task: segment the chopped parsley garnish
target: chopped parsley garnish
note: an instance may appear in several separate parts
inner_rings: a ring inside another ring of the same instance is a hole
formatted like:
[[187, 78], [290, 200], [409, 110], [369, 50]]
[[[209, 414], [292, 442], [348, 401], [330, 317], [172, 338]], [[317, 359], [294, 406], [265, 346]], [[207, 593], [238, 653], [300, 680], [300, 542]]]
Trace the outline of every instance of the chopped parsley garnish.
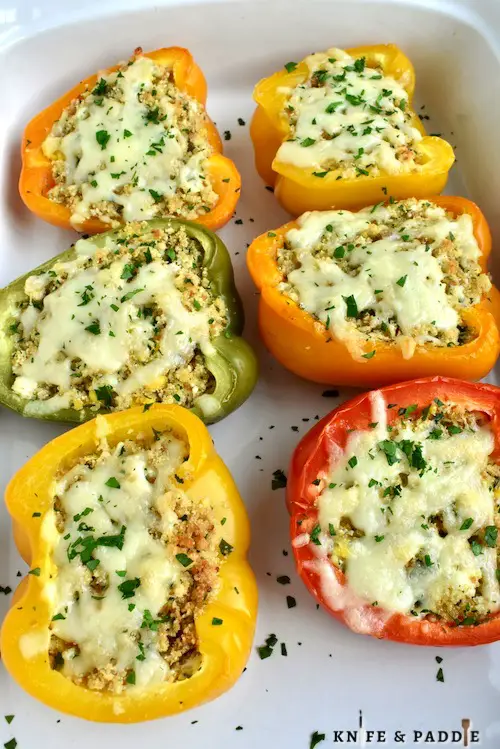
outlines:
[[334, 113], [337, 107], [341, 106], [344, 102], [340, 101], [336, 101], [338, 102], [332, 102], [325, 108], [325, 112], [329, 114]]
[[94, 335], [100, 335], [101, 333], [100, 325], [99, 321], [94, 321], [94, 322], [88, 326], [84, 329]]
[[473, 523], [473, 518], [470, 517], [465, 519], [462, 523], [460, 527], [460, 531], [467, 530], [470, 528]]
[[401, 287], [404, 287], [405, 284], [407, 279], [407, 275], [406, 275], [399, 278], [396, 283]]
[[310, 537], [311, 542], [318, 546], [321, 545], [321, 540], [320, 542], [319, 536], [321, 532], [321, 526], [317, 523], [314, 528], [311, 530]]
[[219, 547], [220, 553], [224, 556], [228, 555], [233, 551], [234, 547], [226, 541], [223, 539], [220, 540]]
[[135, 685], [136, 681], [136, 675], [134, 670], [130, 670], [132, 671], [129, 671], [126, 677], [126, 683], [133, 685]]
[[166, 116], [159, 118], [160, 111], [158, 106], [148, 109], [147, 113], [144, 116], [144, 120], [149, 123], [158, 124], [166, 118]]
[[282, 469], [278, 469], [273, 472], [273, 477], [271, 486], [272, 490], [275, 490], [287, 487], [287, 478], [285, 474]]
[[470, 542], [471, 548], [471, 550], [474, 555], [474, 556], [478, 556], [482, 553], [483, 549], [481, 545], [476, 539], [472, 539]]
[[383, 535], [376, 535], [375, 537], [375, 541], [378, 543], [384, 540], [385, 536]]
[[486, 545], [491, 548], [495, 548], [497, 544], [498, 530], [495, 526], [487, 526], [485, 529], [484, 538]]
[[397, 443], [393, 441], [389, 440], [384, 440], [378, 443], [379, 448], [386, 454], [387, 461], [390, 466], [399, 461], [396, 455]]
[[320, 743], [325, 740], [326, 736], [324, 733], [319, 733], [318, 731], [314, 731], [311, 736], [309, 749], [315, 749], [316, 746]]
[[289, 62], [285, 64], [284, 67], [288, 73], [289, 73], [293, 72], [296, 68], [297, 67], [297, 63], [295, 62]]
[[443, 433], [443, 429], [433, 428], [429, 434], [428, 438], [431, 439], [436, 440], [440, 439]]
[[444, 677], [443, 670], [440, 666], [436, 675], [436, 680], [443, 683], [444, 681]]
[[277, 643], [277, 638], [275, 634], [271, 634], [266, 638], [265, 645], [257, 647], [257, 651], [261, 660], [265, 659], [271, 656], [273, 652], [274, 647]]
[[313, 145], [316, 142], [315, 139], [308, 137], [299, 142], [302, 147], [309, 147]]
[[193, 563], [193, 560], [184, 553], [178, 553], [180, 554], [176, 554], [176, 558], [179, 563], [185, 568], [189, 566]]
[[221, 619], [217, 617], [213, 617], [212, 620], [212, 625], [215, 626], [219, 626], [223, 624], [223, 619]]
[[111, 488], [115, 488], [118, 489], [120, 488], [120, 484], [118, 481], [115, 477], [110, 477], [105, 483], [105, 485]]
[[129, 300], [144, 290], [143, 288], [139, 288], [128, 292], [122, 297], [121, 296], [120, 302], [123, 303]]
[[433, 563], [429, 554], [426, 554], [424, 558], [426, 567], [430, 567], [433, 566]]
[[38, 577], [40, 576], [41, 569], [39, 567], [29, 570], [28, 574]]
[[111, 385], [104, 385], [95, 389], [96, 398], [107, 406], [111, 406], [112, 404], [113, 395], [114, 391]]
[[348, 464], [352, 470], [353, 469], [357, 466], [358, 461], [356, 456], [352, 456], [348, 461]]
[[346, 318], [358, 318], [358, 309], [355, 297], [352, 295], [346, 297], [343, 296], [344, 301], [346, 304]]
[[124, 280], [129, 280], [135, 276], [136, 274], [136, 266], [132, 263], [128, 263], [124, 265], [120, 278]]
[[122, 593], [122, 599], [127, 599], [133, 597], [135, 594], [135, 592], [141, 583], [140, 578], [136, 577], [125, 581], [117, 586], [118, 590]]
[[[151, 631], [157, 632], [160, 624], [170, 621], [170, 616], [166, 615], [155, 620], [151, 613], [149, 609], [145, 609], [143, 615], [143, 620], [141, 624], [141, 628], [147, 628]], [[129, 611], [130, 609], [130, 605], [129, 603]]]
[[105, 94], [107, 89], [107, 83], [105, 79], [101, 78], [100, 79], [100, 80], [92, 91], [92, 94], [99, 96], [101, 96]]
[[149, 192], [153, 199], [155, 203], [156, 203], [160, 202], [163, 198], [164, 196], [160, 193], [159, 193], [152, 189], [149, 189]]
[[96, 132], [96, 139], [97, 143], [101, 146], [101, 150], [105, 149], [109, 141], [111, 136], [110, 135], [106, 130], [100, 130]]

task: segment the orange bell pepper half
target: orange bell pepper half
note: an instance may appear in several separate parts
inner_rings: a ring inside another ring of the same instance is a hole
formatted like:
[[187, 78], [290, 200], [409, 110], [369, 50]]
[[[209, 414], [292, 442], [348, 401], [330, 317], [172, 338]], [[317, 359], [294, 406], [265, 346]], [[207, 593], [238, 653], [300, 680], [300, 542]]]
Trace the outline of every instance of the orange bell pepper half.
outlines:
[[[277, 252], [283, 246], [286, 233], [299, 224], [293, 220], [282, 227], [257, 237], [248, 249], [247, 263], [254, 282], [260, 291], [259, 314], [259, 326], [261, 337], [269, 350], [283, 366], [305, 379], [327, 384], [372, 387], [412, 378], [439, 374], [469, 380], [478, 380], [485, 376], [495, 364], [500, 351], [500, 292], [493, 286], [480, 304], [463, 310], [463, 321], [476, 332], [475, 339], [460, 346], [444, 347], [429, 345], [418, 346], [410, 359], [403, 358], [400, 348], [393, 344], [375, 340], [364, 343], [364, 353], [376, 352], [371, 358], [354, 359], [343, 342], [333, 339], [326, 326], [277, 289], [283, 277], [276, 262]], [[484, 215], [474, 203], [462, 197], [441, 196], [429, 199], [455, 216], [467, 213], [472, 217], [475, 237], [481, 251], [480, 266], [485, 271], [491, 248], [491, 235]]]
[[[54, 709], [92, 721], [130, 723], [154, 719], [178, 713], [213, 699], [232, 687], [242, 672], [251, 650], [257, 611], [257, 589], [254, 576], [246, 558], [250, 537], [249, 524], [245, 508], [230, 473], [214, 449], [210, 434], [199, 418], [186, 409], [173, 405], [153, 405], [146, 413], [142, 408], [135, 408], [94, 419], [62, 435], [46, 445], [21, 468], [6, 489], [6, 505], [13, 518], [14, 539], [21, 556], [35, 570], [22, 580], [14, 595], [11, 608], [2, 625], [0, 639], [2, 660], [7, 670], [23, 689]], [[218, 575], [219, 586], [205, 607], [195, 617], [198, 645], [202, 658], [201, 666], [190, 678], [140, 687], [127, 688], [119, 693], [95, 691], [75, 683], [58, 671], [50, 667], [48, 649], [53, 603], [47, 592], [57, 569], [52, 556], [54, 540], [50, 533], [44, 533], [44, 522], [53, 510], [53, 484], [57, 474], [75, 464], [80, 458], [95, 452], [104, 435], [111, 447], [123, 441], [152, 431], [169, 431], [188, 444], [189, 456], [179, 471], [179, 478], [187, 495], [196, 503], [203, 503], [209, 497], [214, 509], [214, 519], [224, 524], [224, 539], [230, 551], [220, 564]]]
[[[255, 88], [254, 96], [257, 106], [251, 125], [250, 132], [254, 147], [256, 169], [266, 184], [273, 186], [277, 199], [288, 212], [295, 216], [309, 210], [324, 210], [330, 208], [354, 209], [379, 202], [389, 196], [400, 199], [410, 197], [423, 197], [440, 193], [444, 189], [450, 169], [454, 161], [453, 148], [444, 140], [435, 136], [427, 136], [418, 115], [412, 110], [410, 124], [424, 136], [415, 146], [421, 161], [418, 171], [401, 174], [381, 173], [375, 176], [358, 174], [355, 178], [340, 179], [338, 170], [333, 170], [318, 178], [314, 173], [314, 168], [301, 167], [279, 161], [276, 155], [281, 144], [290, 138], [291, 130], [285, 108], [291, 90], [308, 79], [309, 69], [303, 60], [292, 70], [284, 69], [260, 81]], [[395, 79], [408, 93], [409, 107], [411, 105], [415, 84], [415, 75], [411, 62], [395, 44], [352, 47], [345, 51], [354, 58], [365, 58], [367, 67], [380, 67], [386, 75]]]
[[[29, 210], [43, 220], [62, 228], [73, 229], [90, 234], [94, 234], [110, 230], [110, 225], [95, 218], [88, 219], [78, 225], [72, 224], [69, 207], [46, 198], [48, 192], [54, 185], [51, 161], [43, 154], [42, 145], [55, 123], [69, 104], [97, 83], [98, 73], [81, 82], [33, 118], [26, 127], [22, 142], [22, 167], [19, 185], [20, 195]], [[220, 197], [212, 211], [198, 216], [195, 221], [211, 229], [218, 229], [229, 221], [239, 199], [241, 187], [241, 178], [234, 162], [222, 155], [222, 142], [215, 126], [207, 115], [206, 120], [207, 138], [214, 152], [208, 159], [207, 168], [214, 192]], [[175, 86], [205, 106], [207, 93], [205, 77], [188, 50], [172, 46], [143, 54], [161, 65], [172, 68]], [[118, 70], [117, 65], [107, 71]]]
[[[360, 634], [368, 634], [378, 638], [419, 645], [438, 646], [468, 646], [484, 644], [500, 640], [500, 612], [491, 613], [478, 623], [447, 622], [431, 613], [419, 617], [385, 610], [375, 602], [364, 601], [349, 588], [349, 564], [348, 559], [345, 573], [336, 566], [328, 555], [321, 550], [321, 544], [311, 541], [311, 533], [318, 523], [317, 498], [322, 489], [317, 477], [332, 469], [344, 453], [349, 435], [354, 431], [369, 431], [373, 426], [374, 410], [381, 416], [380, 408], [385, 410], [388, 426], [398, 418], [398, 411], [410, 407], [419, 419], [422, 409], [437, 400], [442, 406], [449, 402], [464, 408], [466, 412], [478, 412], [486, 418], [494, 436], [494, 449], [489, 458], [496, 463], [500, 463], [500, 389], [486, 384], [473, 384], [450, 378], [435, 377], [409, 381], [363, 394], [343, 404], [322, 419], [301, 440], [292, 456], [287, 485], [287, 504], [290, 515], [290, 532], [297, 571], [311, 594], [332, 616]], [[378, 402], [374, 409], [375, 398]]]

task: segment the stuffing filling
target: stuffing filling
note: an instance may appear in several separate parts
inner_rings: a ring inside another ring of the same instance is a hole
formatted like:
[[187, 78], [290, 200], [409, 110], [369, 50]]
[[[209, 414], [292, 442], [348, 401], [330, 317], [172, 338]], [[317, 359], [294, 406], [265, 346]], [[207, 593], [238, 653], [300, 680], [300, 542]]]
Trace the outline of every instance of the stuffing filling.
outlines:
[[415, 404], [404, 408], [388, 404], [399, 412], [393, 424], [372, 423], [369, 430], [350, 434], [344, 455], [316, 480], [318, 521], [309, 534], [311, 541], [323, 549], [345, 575], [349, 586], [360, 598], [372, 605], [422, 618], [439, 619], [464, 625], [476, 625], [500, 608], [498, 530], [500, 526], [500, 466], [490, 458], [494, 448], [494, 439], [484, 414], [467, 412], [463, 407], [437, 400], [422, 409]]
[[356, 59], [340, 49], [333, 48], [324, 53], [312, 54], [304, 60], [309, 70], [308, 79], [290, 91], [283, 113], [290, 126], [290, 138], [281, 145], [276, 156], [277, 161], [315, 170], [314, 175], [322, 179], [330, 172], [338, 173], [337, 179], [350, 179], [362, 176], [376, 176], [382, 173], [394, 174], [415, 172], [421, 168], [422, 156], [417, 147], [423, 135], [415, 126], [407, 90], [391, 76], [385, 75], [382, 68], [369, 64], [364, 57]]
[[99, 245], [99, 240], [80, 240], [75, 244], [76, 259], [56, 262], [49, 271], [27, 278], [25, 285], [26, 299], [20, 306], [11, 329], [14, 340], [12, 359], [13, 391], [30, 401], [32, 407], [48, 413], [64, 408], [80, 410], [84, 407], [120, 410], [139, 404], [169, 402], [191, 407], [199, 397], [215, 386], [205, 359], [215, 352], [211, 341], [223, 333], [228, 322], [224, 300], [214, 295], [204, 262], [204, 250], [198, 241], [188, 235], [183, 227], [150, 228], [146, 223], [131, 223]]
[[465, 323], [464, 312], [481, 301], [491, 286], [489, 278], [481, 269], [479, 248], [476, 240], [471, 217], [466, 214], [455, 217], [439, 206], [427, 201], [410, 199], [367, 208], [355, 213], [347, 211], [308, 212], [298, 219], [299, 227], [288, 232], [277, 256], [278, 267], [283, 275], [279, 290], [321, 321], [334, 337], [345, 342], [355, 356], [368, 341], [383, 341], [399, 345], [405, 358], [411, 357], [417, 345], [459, 346], [473, 339], [477, 333]]
[[172, 70], [146, 57], [139, 48], [130, 60], [114, 72], [101, 74], [95, 86], [73, 100], [53, 126], [43, 145], [44, 154], [51, 160], [54, 184], [47, 192], [48, 198], [69, 208], [73, 222], [77, 225], [90, 218], [96, 218], [114, 227], [126, 221], [142, 220], [171, 215], [192, 219], [212, 210], [219, 198], [212, 188], [207, 169], [207, 160], [214, 151], [207, 137], [207, 117], [203, 105], [176, 87]]
[[222, 537], [210, 501], [194, 502], [183, 488], [184, 479], [178, 475], [188, 457], [186, 444], [168, 432], [153, 431], [152, 437], [122, 442], [111, 449], [104, 440], [95, 454], [86, 456], [57, 478], [54, 489], [53, 520], [55, 541], [52, 558], [57, 570], [52, 583], [53, 616], [50, 625], [49, 657], [51, 666], [79, 686], [102, 692], [120, 693], [131, 687], [187, 679], [200, 668], [202, 661], [194, 619], [218, 589], [218, 573], [222, 559], [233, 549]]

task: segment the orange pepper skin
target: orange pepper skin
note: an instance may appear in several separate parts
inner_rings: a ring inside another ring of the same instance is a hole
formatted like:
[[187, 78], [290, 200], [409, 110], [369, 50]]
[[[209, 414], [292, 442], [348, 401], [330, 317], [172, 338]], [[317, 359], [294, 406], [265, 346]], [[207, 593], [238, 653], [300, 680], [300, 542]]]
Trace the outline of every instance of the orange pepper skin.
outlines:
[[[81, 82], [33, 118], [26, 127], [21, 145], [22, 167], [19, 183], [20, 195], [28, 209], [43, 220], [59, 227], [92, 234], [108, 231], [111, 226], [94, 217], [76, 225], [71, 222], [71, 215], [68, 207], [46, 198], [47, 191], [54, 185], [51, 162], [43, 153], [42, 144], [65, 108], [76, 98], [97, 83], [98, 73]], [[207, 161], [207, 171], [210, 176], [213, 188], [220, 198], [211, 211], [197, 217], [196, 222], [212, 229], [218, 229], [229, 221], [239, 199], [241, 187], [241, 178], [234, 162], [222, 155], [222, 142], [215, 126], [207, 115], [206, 120], [207, 138], [214, 151]], [[172, 68], [176, 87], [198, 101], [205, 107], [207, 88], [204, 76], [188, 50], [178, 47], [170, 47], [149, 52], [144, 55], [164, 66]], [[108, 72], [116, 70], [119, 66], [113, 66]]]
[[[178, 405], [155, 405], [146, 412], [139, 408], [99, 417], [66, 433], [49, 443], [25, 464], [11, 481], [6, 491], [6, 503], [13, 520], [15, 542], [21, 555], [33, 570], [39, 568], [39, 575], [29, 574], [21, 581], [0, 632], [0, 649], [5, 667], [23, 689], [52, 708], [84, 719], [102, 722], [132, 723], [163, 717], [181, 712], [215, 698], [231, 687], [241, 674], [251, 650], [257, 610], [257, 590], [254, 576], [246, 558], [250, 535], [247, 514], [231, 475], [215, 451], [208, 430], [195, 415]], [[169, 429], [189, 444], [189, 457], [178, 472], [184, 480], [183, 489], [196, 502], [209, 497], [213, 504], [216, 523], [225, 517], [223, 538], [234, 548], [219, 568], [220, 587], [195, 621], [203, 665], [191, 678], [173, 683], [166, 682], [146, 688], [128, 688], [118, 695], [93, 691], [77, 685], [57, 671], [50, 668], [48, 654], [49, 625], [53, 612], [43, 589], [51, 575], [57, 574], [51, 552], [51, 543], [43, 536], [44, 518], [52, 505], [51, 489], [54, 477], [59, 471], [68, 469], [79, 457], [94, 452], [105, 433], [111, 445], [152, 428], [159, 430]], [[223, 619], [222, 626], [212, 626], [213, 617]]]
[[[282, 227], [260, 236], [250, 246], [247, 256], [247, 263], [254, 282], [260, 291], [259, 312], [259, 330], [265, 345], [281, 364], [304, 379], [327, 384], [367, 387], [389, 384], [417, 377], [440, 375], [474, 381], [483, 378], [494, 366], [500, 351], [500, 293], [494, 286], [481, 303], [464, 311], [463, 319], [477, 334], [472, 341], [457, 347], [418, 346], [410, 359], [404, 359], [398, 346], [380, 341], [365, 342], [363, 353], [376, 352], [372, 358], [355, 360], [342, 342], [335, 340], [322, 324], [277, 289], [283, 278], [276, 263], [277, 250], [283, 245], [285, 234], [296, 226], [296, 222], [290, 222]], [[485, 218], [477, 205], [462, 197], [441, 196], [429, 199], [455, 215], [467, 213], [472, 217], [475, 237], [481, 251], [480, 265], [485, 270], [491, 247], [491, 235]]]
[[[297, 572], [312, 595], [333, 617], [359, 634], [368, 634], [377, 638], [423, 646], [476, 646], [500, 640], [500, 612], [495, 612], [477, 626], [459, 626], [436, 619], [423, 620], [407, 614], [385, 611], [375, 603], [358, 601], [355, 612], [336, 606], [335, 598], [328, 594], [329, 585], [323, 584], [314, 544], [299, 542], [305, 533], [310, 533], [319, 521], [316, 501], [318, 489], [314, 482], [320, 473], [331, 469], [332, 459], [336, 461], [344, 452], [349, 434], [353, 431], [368, 431], [373, 420], [373, 392], [365, 392], [342, 404], [324, 417], [301, 439], [294, 452], [289, 469], [286, 496], [288, 510], [290, 514], [290, 533]], [[462, 406], [466, 412], [481, 412], [488, 416], [496, 447], [489, 457], [496, 463], [500, 463], [500, 388], [482, 383], [473, 384], [456, 379], [437, 376], [407, 381], [381, 389], [379, 393], [384, 402], [387, 421], [389, 425], [398, 418], [398, 409], [416, 405], [419, 410], [436, 399]], [[349, 589], [348, 577], [330, 560], [324, 560], [341, 589]], [[392, 409], [388, 404], [398, 404]]]
[[[250, 132], [254, 147], [256, 169], [265, 182], [274, 188], [277, 199], [290, 214], [297, 216], [308, 210], [325, 210], [331, 208], [342, 208], [352, 210], [385, 200], [387, 195], [399, 199], [410, 197], [422, 198], [440, 193], [445, 187], [449, 171], [454, 161], [453, 149], [447, 142], [437, 136], [427, 136], [418, 115], [411, 110], [411, 125], [420, 131], [424, 137], [418, 144], [417, 149], [422, 158], [421, 168], [416, 172], [408, 174], [395, 174], [383, 173], [377, 176], [359, 175], [355, 178], [337, 180], [338, 171], [331, 171], [321, 179], [313, 175], [314, 168], [308, 169], [281, 162], [275, 157], [281, 143], [290, 137], [290, 128], [288, 120], [283, 114], [289, 90], [304, 82], [309, 75], [306, 63], [301, 61], [293, 71], [282, 70], [259, 82], [254, 91], [254, 98], [258, 105], [253, 117]], [[365, 57], [367, 64], [380, 66], [385, 74], [397, 80], [407, 91], [410, 107], [414, 91], [415, 77], [412, 64], [397, 46], [390, 44], [357, 47], [345, 50], [354, 57]]]

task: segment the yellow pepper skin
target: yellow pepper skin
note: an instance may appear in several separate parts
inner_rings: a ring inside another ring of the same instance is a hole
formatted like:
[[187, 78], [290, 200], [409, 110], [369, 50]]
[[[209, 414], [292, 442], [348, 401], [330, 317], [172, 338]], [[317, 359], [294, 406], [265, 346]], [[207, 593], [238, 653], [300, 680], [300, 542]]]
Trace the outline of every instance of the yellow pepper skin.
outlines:
[[[140, 408], [98, 417], [56, 438], [30, 459], [11, 481], [6, 492], [6, 503], [13, 520], [15, 541], [21, 554], [35, 572], [23, 579], [14, 596], [14, 600], [2, 626], [0, 644], [2, 659], [11, 676], [30, 694], [56, 710], [92, 721], [130, 723], [163, 717], [183, 711], [215, 698], [232, 686], [241, 674], [251, 650], [257, 610], [257, 590], [255, 580], [246, 558], [249, 541], [249, 525], [245, 509], [231, 475], [213, 448], [212, 440], [205, 426], [194, 414], [179, 406], [159, 404], [145, 412]], [[184, 480], [183, 489], [195, 501], [209, 496], [214, 506], [215, 521], [225, 518], [224, 538], [234, 548], [219, 568], [219, 590], [195, 621], [203, 666], [191, 678], [173, 683], [160, 683], [147, 688], [127, 687], [121, 694], [101, 693], [77, 685], [57, 671], [50, 668], [48, 655], [49, 631], [52, 608], [44, 592], [49, 579], [57, 572], [51, 557], [51, 545], [44, 536], [44, 519], [51, 507], [51, 486], [58, 471], [67, 469], [81, 456], [94, 452], [104, 435], [111, 445], [153, 428], [159, 430], [169, 429], [189, 445], [189, 458], [177, 472]], [[213, 626], [213, 617], [223, 619], [223, 625]]]
[[[427, 136], [418, 115], [411, 109], [411, 124], [425, 136], [415, 147], [422, 159], [419, 171], [407, 174], [382, 173], [376, 176], [359, 175], [355, 178], [337, 179], [340, 171], [330, 171], [326, 176], [319, 178], [313, 174], [314, 168], [307, 169], [278, 161], [276, 154], [282, 142], [288, 139], [291, 134], [288, 118], [283, 113], [291, 89], [307, 80], [309, 73], [306, 63], [302, 61], [290, 72], [282, 70], [259, 82], [254, 91], [254, 98], [258, 106], [252, 120], [250, 132], [254, 147], [256, 169], [266, 184], [272, 186], [278, 200], [285, 209], [295, 217], [308, 210], [325, 210], [330, 208], [355, 210], [367, 205], [378, 203], [390, 196], [399, 199], [410, 197], [419, 198], [439, 194], [445, 187], [449, 171], [454, 161], [453, 148], [444, 140], [435, 136]], [[368, 66], [377, 66], [400, 83], [408, 93], [409, 104], [411, 105], [415, 84], [415, 75], [411, 62], [395, 44], [362, 46], [345, 50], [353, 57], [364, 57]]]

